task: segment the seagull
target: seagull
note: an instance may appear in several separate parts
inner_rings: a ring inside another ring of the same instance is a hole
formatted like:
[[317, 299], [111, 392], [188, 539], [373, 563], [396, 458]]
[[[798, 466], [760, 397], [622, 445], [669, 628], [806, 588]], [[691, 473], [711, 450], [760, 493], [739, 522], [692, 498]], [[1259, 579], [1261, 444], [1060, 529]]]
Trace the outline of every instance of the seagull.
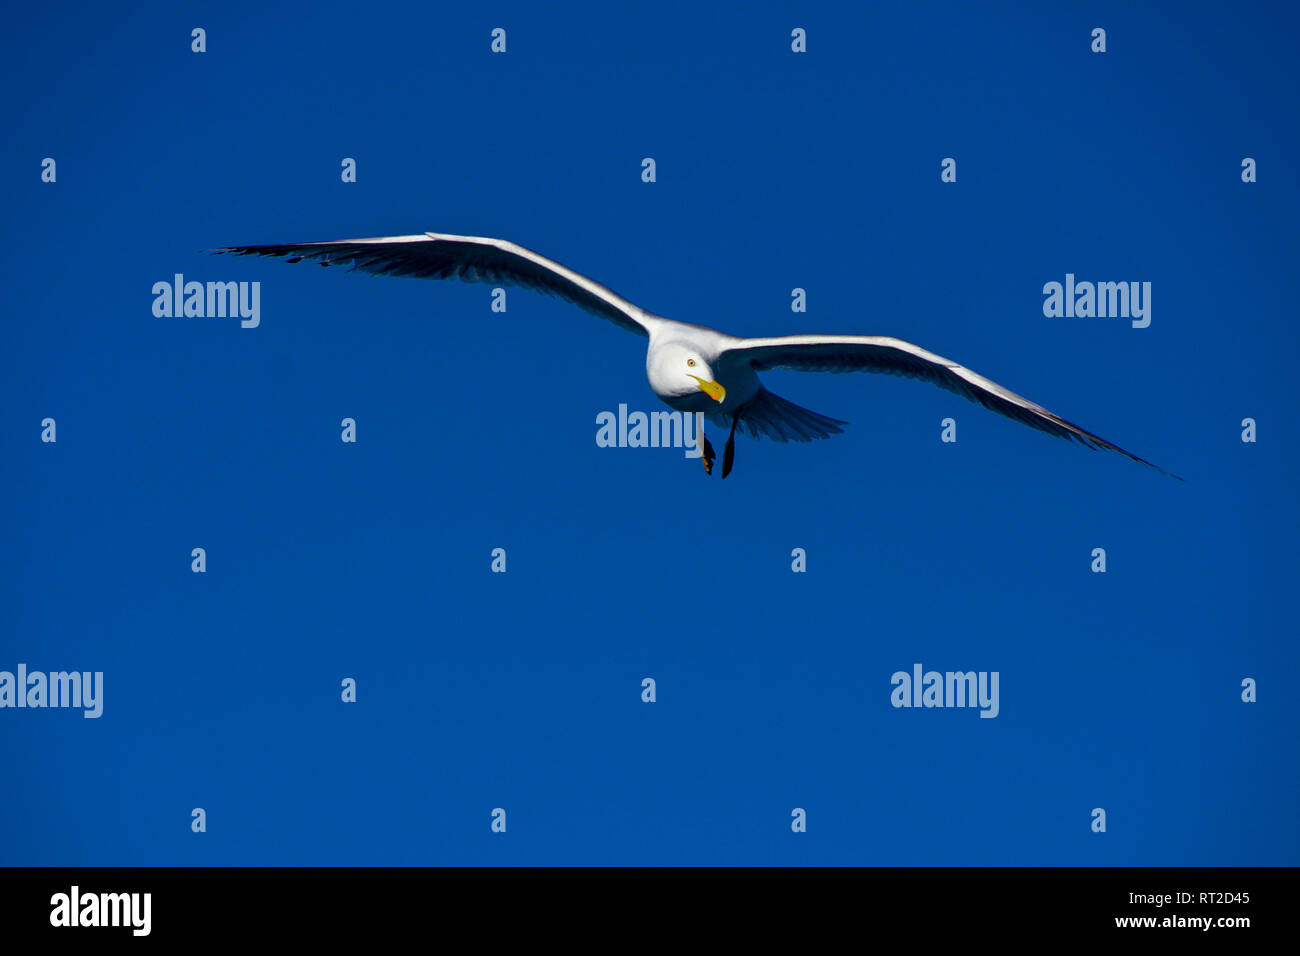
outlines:
[[[811, 411], [767, 391], [757, 374], [773, 369], [830, 372], [867, 371], [924, 380], [1030, 427], [1092, 448], [1113, 450], [1173, 478], [1182, 479], [956, 363], [903, 340], [887, 336], [812, 334], [743, 339], [703, 326], [669, 319], [642, 309], [601, 284], [535, 252], [503, 239], [429, 233], [411, 235], [291, 244], [235, 246], [209, 250], [216, 254], [282, 257], [289, 262], [314, 261], [322, 266], [345, 265], [374, 274], [522, 286], [556, 296], [649, 340], [646, 359], [647, 380], [657, 397], [672, 409], [702, 416], [730, 431], [724, 447], [721, 475], [724, 480], [733, 470], [736, 429], [778, 441], [810, 441], [841, 433], [846, 422]], [[711, 475], [717, 456], [702, 427], [698, 430], [705, 473]]]

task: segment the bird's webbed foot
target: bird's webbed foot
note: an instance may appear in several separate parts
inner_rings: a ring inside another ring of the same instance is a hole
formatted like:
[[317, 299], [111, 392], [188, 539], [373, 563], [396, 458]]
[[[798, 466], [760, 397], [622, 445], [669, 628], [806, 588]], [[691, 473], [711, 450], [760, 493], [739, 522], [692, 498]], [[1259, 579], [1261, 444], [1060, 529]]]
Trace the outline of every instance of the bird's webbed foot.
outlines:
[[731, 473], [734, 461], [735, 441], [735, 437], [736, 427], [739, 419], [739, 415], [733, 415], [733, 420], [729, 436], [724, 448], [723, 463], [721, 477], [723, 480]]
[[713, 447], [701, 427], [699, 435], [702, 448], [701, 458], [706, 475], [711, 476], [714, 462], [716, 459], [716, 454]]

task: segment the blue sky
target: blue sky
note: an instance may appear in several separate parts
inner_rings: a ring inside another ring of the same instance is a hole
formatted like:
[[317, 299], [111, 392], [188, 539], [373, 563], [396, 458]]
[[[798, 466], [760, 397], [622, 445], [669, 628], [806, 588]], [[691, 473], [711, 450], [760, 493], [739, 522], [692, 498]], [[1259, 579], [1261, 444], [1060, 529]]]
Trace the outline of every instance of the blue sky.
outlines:
[[[19, 864], [1297, 864], [1296, 757], [1296, 261], [1295, 8], [1109, 4], [1000, 5], [607, 5], [220, 4], [14, 9], [3, 43], [5, 243], [0, 450], [0, 669], [103, 671], [105, 712], [0, 709], [0, 862]], [[216, 246], [425, 232], [502, 236], [563, 262], [657, 313], [752, 336], [814, 331], [895, 335], [954, 359], [1187, 479], [1181, 484], [1121, 457], [1070, 446], [920, 383], [865, 375], [767, 374], [774, 392], [853, 426], [811, 446], [739, 440], [735, 473], [723, 483], [675, 449], [598, 448], [600, 411], [659, 408], [644, 378], [644, 341], [558, 301], [512, 289], [505, 315], [489, 311], [490, 287], [381, 278], [201, 252]], [[999, 672], [1001, 713], [890, 707], [891, 674], [929, 668]], [[261, 282], [261, 323], [153, 316], [151, 287], [179, 272], [194, 280]], [[1042, 286], [1065, 278], [1152, 282], [1152, 322], [1044, 317]], [[507, 53], [488, 51], [492, 28], [507, 29]], [[808, 53], [790, 52], [792, 28], [807, 29]], [[957, 159], [957, 183], [940, 183], [942, 158]], [[207, 53], [190, 52], [191, 28], [207, 30]], [[342, 158], [357, 159], [357, 183], [340, 182]], [[791, 573], [791, 549], [807, 549], [807, 573]], [[939, 441], [943, 418], [957, 419], [958, 442]], [[1241, 182], [1242, 158], [1258, 161], [1258, 183]], [[357, 420], [358, 442], [340, 442], [342, 418]], [[807, 314], [790, 312], [794, 287], [807, 289]], [[1107, 52], [1090, 52], [1092, 28], [1107, 29]], [[358, 681], [357, 703], [340, 701], [342, 678]], [[206, 548], [207, 572], [190, 572], [192, 548]], [[489, 571], [495, 547], [507, 549], [507, 573]], [[207, 810], [207, 833], [190, 832], [194, 807]], [[1258, 442], [1241, 442], [1244, 417], [1257, 419]], [[807, 833], [790, 831], [794, 807], [807, 810]], [[57, 160], [57, 182], [41, 182], [42, 158]], [[39, 440], [44, 418], [57, 420], [57, 443]], [[490, 832], [495, 807], [507, 810], [507, 833]], [[641, 182], [642, 158], [656, 159], [657, 182]]]

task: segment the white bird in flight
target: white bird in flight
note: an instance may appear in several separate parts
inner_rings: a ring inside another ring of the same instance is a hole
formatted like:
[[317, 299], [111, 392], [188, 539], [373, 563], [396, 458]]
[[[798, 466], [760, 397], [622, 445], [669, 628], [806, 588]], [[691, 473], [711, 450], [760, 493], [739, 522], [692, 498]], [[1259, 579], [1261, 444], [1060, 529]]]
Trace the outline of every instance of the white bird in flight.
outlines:
[[[646, 370], [651, 389], [670, 409], [701, 414], [730, 432], [724, 448], [722, 478], [732, 472], [736, 428], [779, 441], [809, 441], [840, 433], [846, 422], [807, 410], [766, 390], [756, 373], [776, 368], [830, 372], [867, 371], [925, 380], [1028, 426], [1094, 448], [1108, 448], [1168, 475], [1164, 470], [958, 364], [900, 339], [884, 336], [807, 334], [762, 338], [738, 338], [704, 326], [672, 320], [644, 310], [599, 283], [519, 245], [499, 239], [426, 233], [415, 235], [293, 244], [236, 246], [210, 250], [219, 254], [288, 257], [286, 261], [316, 260], [321, 266], [346, 265], [375, 274], [519, 285], [557, 296], [648, 339]], [[716, 455], [711, 444], [700, 428], [704, 469], [711, 475]]]

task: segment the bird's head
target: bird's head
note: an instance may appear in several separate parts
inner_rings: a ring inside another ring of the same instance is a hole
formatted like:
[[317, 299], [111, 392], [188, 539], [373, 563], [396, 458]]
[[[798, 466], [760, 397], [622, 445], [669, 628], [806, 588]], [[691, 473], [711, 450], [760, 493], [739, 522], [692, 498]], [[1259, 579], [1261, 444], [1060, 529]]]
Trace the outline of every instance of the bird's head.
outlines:
[[717, 403], [722, 403], [726, 396], [726, 388], [717, 379], [708, 361], [695, 349], [687, 345], [676, 343], [668, 343], [656, 350], [650, 371], [652, 384], [657, 392], [668, 395], [681, 396], [703, 393]]

